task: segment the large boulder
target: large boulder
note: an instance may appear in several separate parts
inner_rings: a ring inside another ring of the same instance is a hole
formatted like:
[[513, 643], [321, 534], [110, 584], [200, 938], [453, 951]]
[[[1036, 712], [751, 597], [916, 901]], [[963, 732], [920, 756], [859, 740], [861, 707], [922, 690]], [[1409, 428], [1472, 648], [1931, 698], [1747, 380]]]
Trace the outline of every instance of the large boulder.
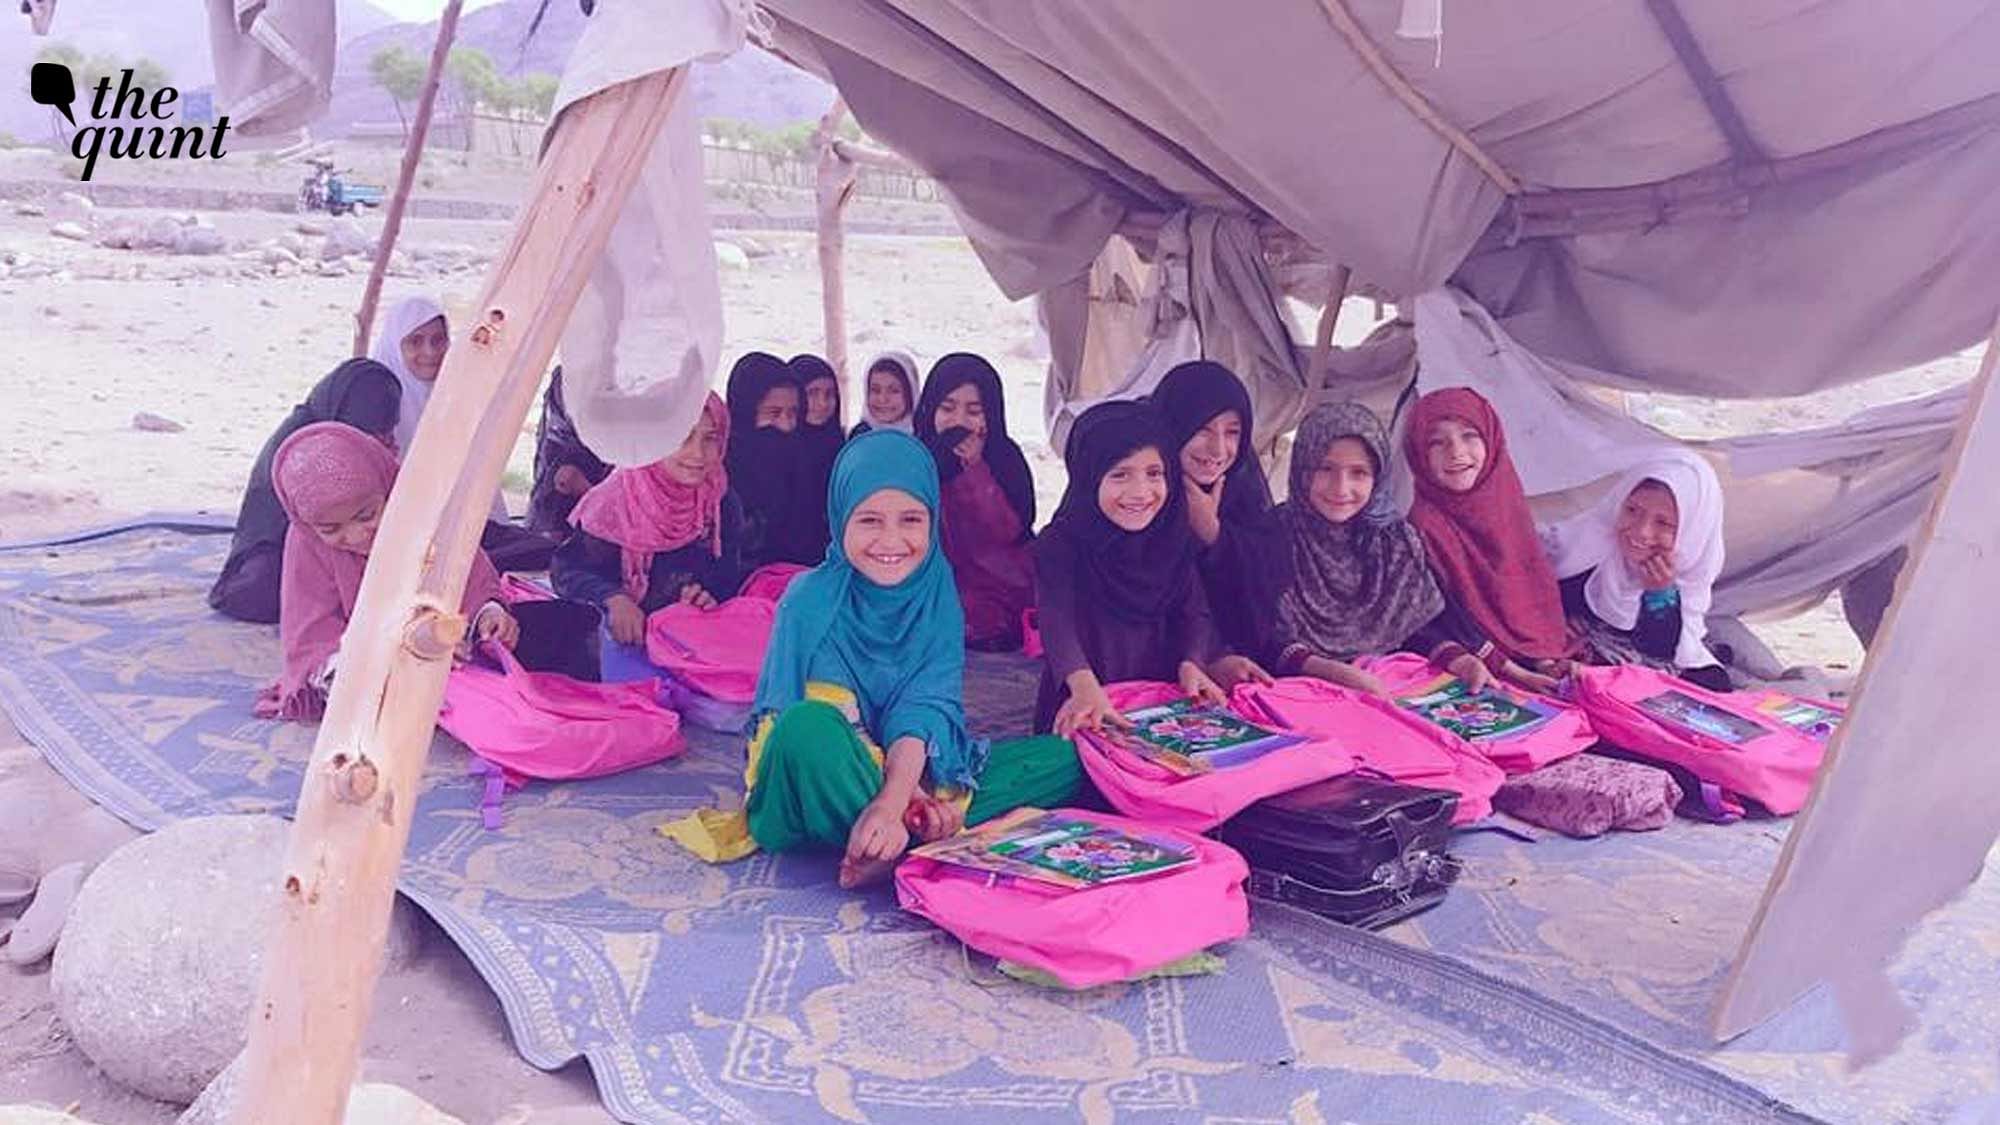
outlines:
[[[465, 1125], [460, 1119], [442, 1112], [403, 1087], [377, 1082], [357, 1082], [351, 1089], [342, 1125]], [[176, 1125], [227, 1125], [241, 1082], [242, 1056], [238, 1056], [177, 1119]]]
[[[279, 915], [281, 870], [289, 825], [271, 816], [210, 816], [183, 820], [119, 848], [100, 864], [81, 888], [57, 945], [50, 983], [57, 1012], [79, 1048], [112, 1078], [152, 1098], [183, 1103], [192, 1101], [243, 1048], [248, 1017], [262, 974], [262, 955]], [[393, 968], [409, 963], [420, 935], [410, 908], [399, 900], [387, 943], [386, 963]]]
[[69, 221], [88, 226], [95, 220], [97, 210], [93, 200], [79, 193], [66, 191], [59, 194], [50, 210], [50, 216], [57, 221]]

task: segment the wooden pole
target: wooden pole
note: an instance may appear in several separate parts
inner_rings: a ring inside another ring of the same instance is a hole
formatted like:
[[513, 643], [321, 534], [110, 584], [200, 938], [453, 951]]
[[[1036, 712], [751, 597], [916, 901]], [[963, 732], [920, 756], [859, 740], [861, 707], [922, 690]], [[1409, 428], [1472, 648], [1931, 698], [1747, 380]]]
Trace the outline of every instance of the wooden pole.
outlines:
[[463, 0], [448, 0], [441, 16], [428, 71], [406, 142], [397, 184], [384, 216], [384, 222], [371, 269], [357, 314], [353, 351], [354, 356], [367, 356], [370, 331], [391, 256], [398, 237], [426, 140], [449, 51], [454, 40]]
[[235, 1125], [332, 1125], [341, 1120], [370, 1006], [401, 860], [450, 660], [424, 638], [456, 639], [466, 625], [456, 610], [492, 494], [559, 338], [675, 98], [684, 94], [685, 70], [679, 67], [616, 85], [570, 106], [556, 124], [529, 201], [518, 214], [508, 247], [491, 268], [471, 330], [456, 335], [385, 514], [341, 649], [341, 668], [308, 766], [285, 861], [281, 906], [250, 1023], [242, 1092], [230, 1116]]
[[1332, 342], [1341, 307], [1351, 282], [1351, 268], [1343, 264], [1335, 266], [1329, 284], [1327, 300], [1318, 323], [1314, 349], [1308, 373], [1308, 393], [1312, 396], [1319, 396], [1325, 390], [1325, 377], [1329, 365]]
[[842, 214], [855, 189], [856, 167], [834, 144], [836, 130], [848, 111], [843, 99], [837, 97], [815, 131], [814, 144], [817, 153], [816, 212], [817, 245], [822, 285], [823, 321], [825, 356], [840, 381], [842, 402], [851, 401], [848, 384], [844, 275], [844, 230]]

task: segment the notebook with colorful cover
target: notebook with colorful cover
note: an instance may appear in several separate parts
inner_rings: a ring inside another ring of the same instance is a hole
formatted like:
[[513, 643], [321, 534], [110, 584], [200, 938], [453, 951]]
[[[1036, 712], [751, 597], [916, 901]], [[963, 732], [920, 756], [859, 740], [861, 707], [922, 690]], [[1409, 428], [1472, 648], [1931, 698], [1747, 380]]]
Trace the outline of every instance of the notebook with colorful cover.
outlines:
[[1828, 739], [1844, 718], [1844, 712], [1826, 705], [1773, 692], [1757, 705], [1760, 714], [1786, 725], [1799, 733], [1821, 741]]
[[1192, 849], [1165, 837], [1142, 837], [1079, 818], [1025, 807], [971, 832], [914, 849], [910, 854], [979, 871], [1040, 881], [1069, 889], [1079, 889], [1174, 869], [1195, 862]]
[[1463, 679], [1446, 674], [1401, 696], [1398, 702], [1430, 722], [1470, 741], [1488, 740], [1525, 735], [1551, 721], [1555, 712], [1523, 696], [1518, 697], [1494, 686], [1475, 693]]
[[1754, 721], [1676, 690], [1669, 690], [1640, 701], [1637, 705], [1640, 709], [1670, 725], [1693, 735], [1712, 738], [1731, 745], [1742, 745], [1771, 732]]
[[1125, 713], [1133, 728], [1113, 736], [1120, 745], [1181, 774], [1189, 775], [1244, 765], [1280, 748], [1300, 743], [1304, 739], [1255, 724], [1225, 709], [1182, 699]]

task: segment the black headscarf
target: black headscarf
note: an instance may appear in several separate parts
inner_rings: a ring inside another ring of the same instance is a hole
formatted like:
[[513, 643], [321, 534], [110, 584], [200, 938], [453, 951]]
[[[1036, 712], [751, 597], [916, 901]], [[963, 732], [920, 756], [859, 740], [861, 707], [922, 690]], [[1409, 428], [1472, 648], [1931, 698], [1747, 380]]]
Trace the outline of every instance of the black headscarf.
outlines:
[[1023, 452], [1008, 433], [1003, 392], [998, 374], [988, 361], [974, 354], [959, 352], [942, 356], [930, 369], [914, 414], [914, 435], [933, 451], [942, 480], [949, 481], [963, 468], [953, 449], [967, 434], [960, 427], [939, 435], [934, 420], [941, 402], [961, 386], [972, 384], [978, 389], [988, 429], [983, 454], [1004, 494], [1022, 522], [1024, 539], [1033, 532], [1036, 514], [1034, 481]]
[[272, 487], [271, 468], [277, 449], [295, 432], [311, 424], [326, 422], [343, 423], [375, 436], [393, 433], [400, 415], [401, 389], [395, 373], [371, 359], [348, 359], [322, 378], [268, 438], [253, 466], [239, 510], [230, 554], [210, 599], [212, 605], [229, 597], [227, 587], [243, 556], [260, 547], [274, 547], [281, 552], [289, 520]]
[[563, 495], [555, 489], [555, 473], [565, 464], [576, 466], [593, 485], [601, 482], [610, 474], [611, 466], [600, 459], [583, 443], [567, 410], [564, 400], [562, 368], [558, 365], [553, 372], [543, 400], [543, 409], [538, 429], [528, 523], [531, 530], [565, 533], [569, 526], [569, 517], [580, 497]]
[[1254, 415], [1247, 389], [1227, 367], [1211, 361], [1191, 361], [1170, 370], [1151, 396], [1166, 418], [1174, 443], [1169, 468], [1178, 472], [1179, 450], [1203, 427], [1224, 412], [1235, 411], [1242, 423], [1242, 443], [1219, 484], [1221, 535], [1201, 551], [1201, 571], [1218, 626], [1232, 650], [1244, 653], [1263, 653], [1275, 634], [1277, 598], [1290, 581], [1289, 552], [1285, 529], [1275, 516], [1267, 480], [1252, 443]]
[[786, 561], [812, 565], [826, 546], [823, 539], [813, 548], [814, 530], [825, 520], [825, 494], [809, 495], [800, 488], [806, 450], [797, 433], [755, 426], [758, 407], [770, 390], [786, 386], [798, 391], [803, 416], [803, 389], [796, 375], [783, 360], [766, 352], [750, 352], [738, 359], [732, 369], [725, 396], [732, 420], [725, 455], [731, 491], [739, 497], [748, 526], [746, 540], [751, 563]]
[[[800, 488], [808, 495], [820, 498], [811, 517], [815, 537], [824, 541], [830, 539], [825, 502], [834, 462], [846, 440], [842, 419], [839, 378], [831, 364], [822, 357], [808, 353], [792, 356], [787, 365], [799, 383], [801, 394], [798, 436], [803, 448], [800, 461]], [[818, 379], [833, 379], [835, 386], [835, 409], [826, 422], [815, 426], [807, 422], [807, 386]]]
[[[1090, 408], [1073, 426], [1064, 452], [1070, 478], [1057, 512], [1041, 536], [1043, 541], [1068, 540], [1082, 564], [1080, 576], [1084, 586], [1075, 601], [1081, 612], [1099, 611], [1131, 623], [1158, 621], [1189, 596], [1196, 577], [1197, 542], [1187, 523], [1181, 476], [1174, 466], [1175, 447], [1163, 415], [1150, 401], [1114, 401]], [[1148, 446], [1157, 449], [1166, 465], [1167, 502], [1143, 531], [1127, 532], [1112, 522], [1099, 508], [1098, 493], [1101, 481], [1119, 461]]]

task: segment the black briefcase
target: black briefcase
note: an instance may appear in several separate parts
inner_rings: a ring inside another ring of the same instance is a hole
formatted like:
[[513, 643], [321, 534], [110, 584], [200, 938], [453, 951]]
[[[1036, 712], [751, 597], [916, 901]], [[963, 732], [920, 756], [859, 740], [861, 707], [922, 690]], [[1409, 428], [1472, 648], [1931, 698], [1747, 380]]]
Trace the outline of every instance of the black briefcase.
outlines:
[[1217, 836], [1244, 856], [1251, 870], [1248, 886], [1251, 895], [1296, 906], [1342, 923], [1368, 929], [1385, 927], [1439, 903], [1462, 867], [1448, 851], [1458, 794], [1367, 777], [1341, 776], [1256, 802], [1223, 825]]

